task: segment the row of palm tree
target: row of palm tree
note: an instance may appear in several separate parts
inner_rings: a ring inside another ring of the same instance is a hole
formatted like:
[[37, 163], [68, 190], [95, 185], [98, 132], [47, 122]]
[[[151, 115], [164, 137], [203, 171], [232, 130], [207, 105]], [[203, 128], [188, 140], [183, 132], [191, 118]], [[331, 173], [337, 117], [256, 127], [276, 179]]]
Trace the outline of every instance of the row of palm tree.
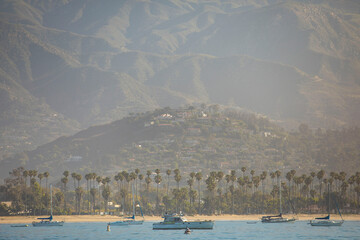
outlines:
[[[347, 177], [345, 172], [331, 172], [326, 176], [325, 171], [312, 172], [308, 174], [296, 175], [295, 169], [284, 173], [278, 170], [272, 172], [262, 171], [258, 176], [254, 170], [247, 171], [246, 166], [240, 169], [241, 175], [237, 174], [235, 170], [230, 170], [227, 175], [222, 171], [213, 171], [207, 174], [200, 172], [189, 172], [187, 178], [183, 178], [179, 169], [161, 171], [160, 169], [148, 170], [144, 176], [138, 168], [130, 172], [124, 171], [118, 172], [113, 178], [99, 176], [95, 173], [88, 173], [83, 175], [86, 180], [86, 189], [83, 188], [85, 184], [82, 180], [82, 175], [75, 172], [64, 171], [60, 182], [62, 190], [63, 198], [59, 195], [59, 201], [63, 202], [62, 213], [74, 212], [78, 214], [87, 212], [94, 214], [96, 210], [108, 212], [108, 202], [111, 201], [121, 205], [122, 213], [131, 212], [132, 196], [142, 205], [145, 212], [149, 214], [160, 214], [164, 211], [186, 211], [199, 214], [206, 213], [210, 214], [226, 212], [232, 214], [254, 211], [270, 211], [275, 209], [279, 188], [278, 183], [282, 182], [282, 190], [287, 199], [292, 201], [297, 208], [305, 208], [307, 204], [316, 204], [321, 205], [324, 198], [323, 185], [329, 184], [333, 192], [337, 193], [342, 200], [343, 206], [346, 202], [356, 209], [359, 209], [360, 183], [360, 173], [356, 173]], [[23, 185], [27, 187], [27, 177], [30, 177], [30, 187], [37, 184], [41, 187], [41, 181], [43, 177], [48, 178], [49, 174], [40, 175], [34, 170], [23, 170], [20, 176], [24, 178]], [[45, 202], [44, 207], [48, 206], [45, 194], [41, 189], [41, 198]], [[73, 180], [73, 189], [68, 189], [68, 183], [70, 175]], [[163, 184], [163, 175], [166, 175], [167, 183]], [[197, 191], [192, 189], [197, 181]], [[12, 176], [19, 175], [13, 171]], [[39, 184], [36, 181], [35, 175], [39, 180]], [[202, 189], [203, 183], [207, 187]], [[172, 183], [172, 176], [175, 183]]]

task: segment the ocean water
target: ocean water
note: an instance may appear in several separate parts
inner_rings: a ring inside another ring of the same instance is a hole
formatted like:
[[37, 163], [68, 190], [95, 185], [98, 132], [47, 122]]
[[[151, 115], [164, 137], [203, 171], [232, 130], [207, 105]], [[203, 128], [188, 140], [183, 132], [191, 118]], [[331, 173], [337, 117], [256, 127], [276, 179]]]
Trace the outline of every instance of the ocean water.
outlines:
[[42, 239], [46, 240], [59, 239], [70, 239], [74, 240], [79, 239], [91, 240], [106, 239], [118, 239], [145, 240], [154, 239], [158, 240], [201, 239], [219, 239], [223, 240], [228, 239], [267, 239], [271, 240], [294, 239], [360, 239], [360, 221], [347, 221], [340, 227], [312, 227], [304, 221], [299, 221], [292, 223], [268, 224], [264, 224], [260, 222], [256, 224], [249, 224], [245, 221], [216, 221], [213, 230], [193, 230], [190, 235], [185, 235], [183, 230], [152, 230], [152, 222], [146, 222], [142, 225], [124, 226], [112, 226], [109, 233], [107, 230], [107, 224], [103, 222], [93, 223], [65, 223], [63, 227], [13, 227], [9, 224], [0, 224], [0, 239], [14, 239], [12, 240], [22, 239], [37, 240]]

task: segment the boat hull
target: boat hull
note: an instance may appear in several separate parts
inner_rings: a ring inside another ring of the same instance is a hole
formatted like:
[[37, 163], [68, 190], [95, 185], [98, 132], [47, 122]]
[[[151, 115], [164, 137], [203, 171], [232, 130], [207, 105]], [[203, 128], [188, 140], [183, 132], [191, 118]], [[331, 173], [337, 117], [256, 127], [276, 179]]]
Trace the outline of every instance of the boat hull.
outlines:
[[212, 221], [203, 221], [199, 222], [189, 222], [169, 223], [163, 223], [165, 222], [155, 223], [153, 225], [153, 230], [176, 230], [189, 228], [190, 229], [206, 229], [210, 230], [213, 229], [214, 222]]
[[262, 223], [284, 223], [293, 222], [297, 219], [293, 218], [290, 219], [286, 218], [279, 218], [275, 219], [272, 219], [262, 220]]
[[115, 226], [121, 226], [136, 225], [142, 225], [144, 221], [115, 221], [117, 222], [112, 222], [108, 223], [108, 225]]
[[63, 226], [64, 222], [62, 221], [43, 221], [41, 222], [34, 222], [32, 223], [33, 227], [48, 227], [59, 226]]
[[338, 221], [328, 220], [324, 220], [320, 221], [312, 220], [311, 222], [310, 220], [310, 225], [313, 226], [322, 226], [326, 227], [331, 226], [341, 226], [343, 223], [343, 221]]

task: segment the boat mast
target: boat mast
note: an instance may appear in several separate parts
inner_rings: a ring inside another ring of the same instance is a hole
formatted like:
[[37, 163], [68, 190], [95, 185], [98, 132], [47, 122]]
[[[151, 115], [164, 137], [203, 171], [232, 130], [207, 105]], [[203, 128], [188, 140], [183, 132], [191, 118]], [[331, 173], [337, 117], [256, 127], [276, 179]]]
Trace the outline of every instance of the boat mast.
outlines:
[[51, 217], [52, 215], [52, 184], [50, 184], [50, 193], [51, 197], [50, 195], [51, 209]]
[[328, 213], [330, 216], [330, 184], [328, 184]]
[[132, 193], [133, 207], [133, 216], [135, 219], [135, 208], [134, 193], [134, 183], [132, 186]]
[[282, 210], [281, 195], [281, 187], [282, 189], [281, 185], [281, 181], [280, 179], [279, 193], [279, 197], [280, 203], [279, 204], [280, 208], [279, 211], [280, 209], [280, 214], [282, 214]]

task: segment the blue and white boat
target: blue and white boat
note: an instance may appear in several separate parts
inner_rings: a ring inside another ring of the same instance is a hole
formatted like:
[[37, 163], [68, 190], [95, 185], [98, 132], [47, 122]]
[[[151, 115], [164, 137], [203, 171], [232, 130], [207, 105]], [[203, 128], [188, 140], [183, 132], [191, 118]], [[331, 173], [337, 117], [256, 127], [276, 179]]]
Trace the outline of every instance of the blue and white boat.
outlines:
[[31, 224], [35, 227], [44, 227], [59, 226], [63, 226], [64, 222], [65, 221], [53, 221], [52, 208], [52, 185], [50, 185], [50, 193], [51, 211], [51, 215], [49, 217], [45, 218], [36, 218], [42, 221], [38, 222], [35, 221]]
[[[133, 209], [133, 215], [130, 217], [124, 217], [124, 219], [119, 221], [111, 222], [108, 223], [108, 225], [113, 226], [120, 226], [137, 225], [142, 225], [144, 221], [144, 217], [142, 212], [140, 204], [137, 205], [140, 207], [141, 217], [142, 215], [142, 220], [136, 220], [135, 217], [135, 210], [134, 193], [134, 189], [132, 191]], [[132, 188], [134, 188], [135, 187], [133, 185]]]
[[[310, 220], [310, 225], [313, 226], [340, 226], [344, 223], [344, 219], [343, 219], [340, 211], [337, 205], [337, 208], [338, 212], [341, 218], [341, 220], [331, 220], [330, 217], [330, 185], [328, 185], [328, 215], [324, 217], [315, 218], [314, 220]], [[336, 201], [335, 202], [336, 204]]]

